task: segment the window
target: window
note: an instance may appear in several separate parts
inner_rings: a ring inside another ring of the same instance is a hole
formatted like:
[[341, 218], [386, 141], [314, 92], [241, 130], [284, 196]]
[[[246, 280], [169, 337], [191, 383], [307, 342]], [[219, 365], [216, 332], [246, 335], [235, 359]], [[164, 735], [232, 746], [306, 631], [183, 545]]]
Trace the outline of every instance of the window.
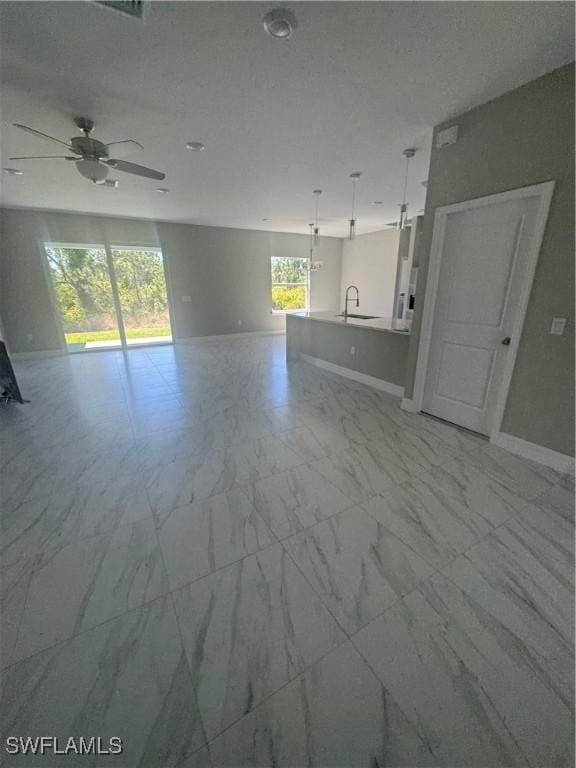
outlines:
[[272, 310], [278, 312], [308, 309], [309, 282], [309, 272], [306, 267], [307, 258], [279, 257], [271, 256]]

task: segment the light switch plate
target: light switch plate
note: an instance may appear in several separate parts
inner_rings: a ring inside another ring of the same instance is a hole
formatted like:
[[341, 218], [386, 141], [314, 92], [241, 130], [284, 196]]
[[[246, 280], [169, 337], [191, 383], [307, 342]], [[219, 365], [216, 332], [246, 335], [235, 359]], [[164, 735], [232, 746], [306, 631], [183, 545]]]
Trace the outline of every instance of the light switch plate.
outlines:
[[552, 320], [552, 322], [550, 330], [550, 334], [555, 335], [563, 335], [566, 326], [567, 318], [555, 317]]

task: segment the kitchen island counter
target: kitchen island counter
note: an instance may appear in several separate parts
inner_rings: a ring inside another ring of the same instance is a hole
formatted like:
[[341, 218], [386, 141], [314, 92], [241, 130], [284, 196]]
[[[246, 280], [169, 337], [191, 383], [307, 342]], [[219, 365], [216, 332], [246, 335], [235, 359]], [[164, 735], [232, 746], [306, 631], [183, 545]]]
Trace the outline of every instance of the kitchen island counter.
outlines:
[[391, 318], [345, 318], [329, 311], [288, 313], [286, 317], [286, 353], [288, 361], [303, 359], [339, 374], [368, 384], [398, 396], [403, 394], [410, 336], [409, 323]]
[[332, 311], [304, 312], [304, 311], [292, 313], [286, 316], [293, 316], [321, 321], [325, 322], [371, 329], [374, 330], [405, 334], [406, 335], [410, 333], [410, 322], [395, 318], [386, 317], [360, 318], [351, 316], [345, 317]]

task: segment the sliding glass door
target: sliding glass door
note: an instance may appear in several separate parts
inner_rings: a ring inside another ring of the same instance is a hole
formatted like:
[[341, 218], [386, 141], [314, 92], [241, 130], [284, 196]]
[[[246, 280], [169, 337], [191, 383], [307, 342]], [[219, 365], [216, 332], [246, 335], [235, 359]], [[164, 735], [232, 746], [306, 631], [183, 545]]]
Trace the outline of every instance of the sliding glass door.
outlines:
[[68, 350], [74, 352], [139, 344], [168, 343], [172, 340], [163, 259], [160, 249], [123, 246], [44, 244], [56, 301]]
[[171, 342], [171, 333], [163, 259], [160, 249], [147, 249], [131, 247], [112, 247], [111, 251], [118, 294], [126, 341], [127, 345]]
[[57, 304], [59, 310], [67, 348], [71, 353], [90, 348], [121, 346], [121, 338], [106, 250], [103, 246], [57, 246], [46, 244], [45, 249]]

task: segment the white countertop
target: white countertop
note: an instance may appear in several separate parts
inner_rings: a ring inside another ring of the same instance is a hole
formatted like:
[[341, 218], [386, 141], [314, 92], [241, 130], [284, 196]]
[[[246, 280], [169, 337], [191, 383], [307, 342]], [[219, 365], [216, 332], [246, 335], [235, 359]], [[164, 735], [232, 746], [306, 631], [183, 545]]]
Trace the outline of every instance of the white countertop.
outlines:
[[299, 312], [290, 312], [289, 315], [331, 323], [351, 326], [387, 332], [397, 333], [403, 335], [409, 335], [410, 331], [411, 322], [389, 317], [380, 317], [372, 319], [345, 318], [332, 311], [310, 312], [301, 311]]

